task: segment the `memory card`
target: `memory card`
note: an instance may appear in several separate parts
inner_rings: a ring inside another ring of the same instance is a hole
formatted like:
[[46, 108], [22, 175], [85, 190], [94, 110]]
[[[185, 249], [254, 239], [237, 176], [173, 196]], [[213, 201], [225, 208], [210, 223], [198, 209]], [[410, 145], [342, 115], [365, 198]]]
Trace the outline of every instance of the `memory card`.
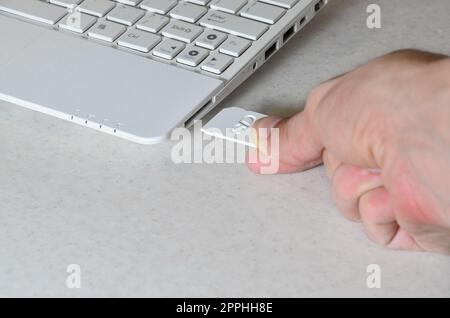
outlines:
[[251, 129], [254, 123], [259, 119], [260, 119], [268, 116], [261, 113], [250, 111], [237, 107], [229, 107], [231, 108], [226, 108], [221, 111], [205, 125], [201, 129], [202, 132], [208, 135], [251, 147], [256, 148], [256, 145], [252, 142]]

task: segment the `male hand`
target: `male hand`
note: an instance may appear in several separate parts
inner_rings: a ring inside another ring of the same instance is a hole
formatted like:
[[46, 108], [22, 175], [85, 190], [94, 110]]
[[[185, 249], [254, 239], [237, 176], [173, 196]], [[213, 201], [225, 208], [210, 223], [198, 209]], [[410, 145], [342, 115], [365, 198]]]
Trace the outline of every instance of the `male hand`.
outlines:
[[[302, 171], [324, 163], [332, 182], [333, 195], [338, 207], [348, 219], [362, 222], [369, 237], [377, 243], [394, 249], [423, 250], [450, 254], [450, 59], [444, 56], [416, 51], [406, 50], [393, 53], [375, 60], [351, 72], [323, 84], [316, 88], [309, 97], [304, 111], [288, 119], [269, 117], [257, 122], [253, 128], [279, 128], [280, 139], [279, 172], [284, 173]], [[248, 163], [250, 170], [259, 173], [263, 163]], [[260, 144], [270, 142], [270, 140], [259, 140]], [[261, 159], [265, 154], [259, 153]]]

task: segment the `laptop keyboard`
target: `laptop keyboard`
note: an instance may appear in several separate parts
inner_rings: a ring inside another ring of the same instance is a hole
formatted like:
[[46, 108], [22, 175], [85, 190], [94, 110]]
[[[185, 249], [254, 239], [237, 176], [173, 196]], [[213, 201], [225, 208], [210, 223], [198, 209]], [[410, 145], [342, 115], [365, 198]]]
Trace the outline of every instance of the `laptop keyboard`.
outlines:
[[183, 1], [173, 0], [11, 0], [0, 0], [0, 10], [15, 15], [38, 22], [56, 26], [64, 30], [84, 35], [95, 40], [110, 43], [146, 54], [150, 54], [165, 60], [172, 60], [190, 67], [198, 67], [207, 72], [218, 75], [222, 73], [274, 24], [291, 8], [300, 0], [187, 0]]

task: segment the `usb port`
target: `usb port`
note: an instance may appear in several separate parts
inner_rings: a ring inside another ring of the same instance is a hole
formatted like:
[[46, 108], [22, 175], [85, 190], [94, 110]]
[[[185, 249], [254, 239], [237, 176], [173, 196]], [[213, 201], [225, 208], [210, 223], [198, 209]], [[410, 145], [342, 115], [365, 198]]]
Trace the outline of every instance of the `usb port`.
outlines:
[[265, 52], [265, 60], [266, 60], [272, 56], [275, 52], [277, 47], [277, 43], [276, 42], [272, 44]]
[[290, 28], [284, 33], [283, 38], [283, 43], [287, 42], [294, 34], [295, 33], [295, 29], [293, 25], [291, 28]]
[[300, 20], [299, 25], [302, 26], [304, 25], [307, 19], [306, 15], [305, 17], [304, 17]]
[[325, 4], [325, 0], [320, 0], [320, 1], [316, 3], [314, 9], [315, 9], [315, 13], [316, 12], [320, 11]]

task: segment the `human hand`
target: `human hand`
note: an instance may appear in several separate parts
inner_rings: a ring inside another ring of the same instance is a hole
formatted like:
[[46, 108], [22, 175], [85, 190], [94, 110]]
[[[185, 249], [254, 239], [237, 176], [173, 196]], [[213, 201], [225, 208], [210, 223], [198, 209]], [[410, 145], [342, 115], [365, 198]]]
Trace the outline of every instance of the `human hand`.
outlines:
[[[318, 86], [309, 97], [304, 111], [288, 119], [273, 117], [264, 118], [256, 123], [254, 128], [279, 128], [279, 173], [302, 171], [324, 163], [332, 182], [333, 195], [338, 207], [348, 219], [362, 222], [369, 237], [377, 243], [394, 249], [423, 250], [450, 254], [450, 59], [440, 55], [409, 50], [393, 53], [377, 59], [351, 72]], [[257, 174], [270, 159], [265, 153], [259, 151], [260, 162], [248, 163], [249, 168]], [[258, 144], [270, 143], [270, 139], [259, 135]]]

